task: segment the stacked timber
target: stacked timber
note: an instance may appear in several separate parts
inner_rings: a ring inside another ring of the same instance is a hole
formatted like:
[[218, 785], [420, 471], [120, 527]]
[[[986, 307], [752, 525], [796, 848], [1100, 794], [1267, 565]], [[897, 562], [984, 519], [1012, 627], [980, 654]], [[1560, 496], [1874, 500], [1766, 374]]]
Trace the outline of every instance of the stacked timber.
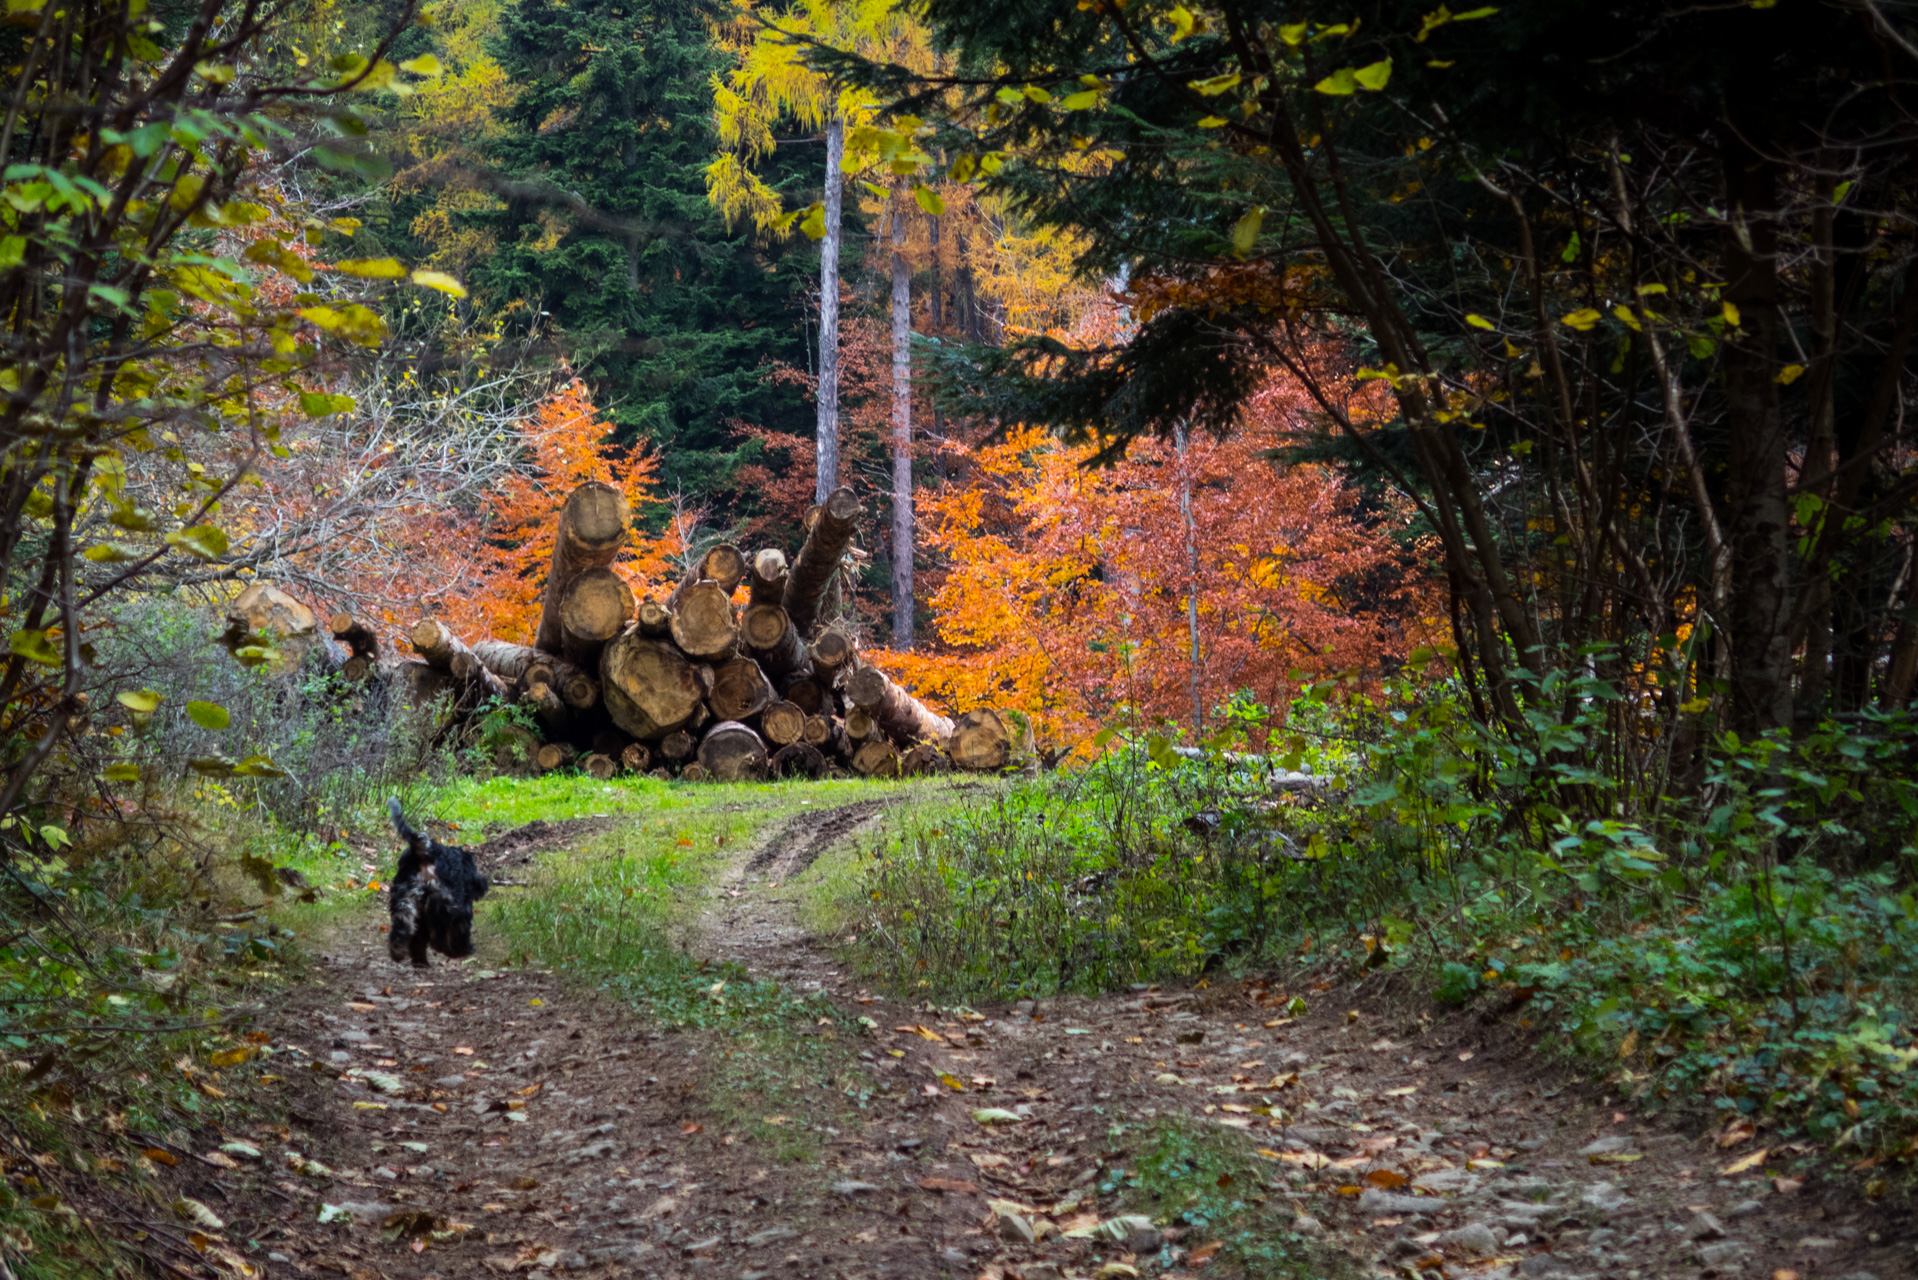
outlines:
[[[461, 709], [513, 703], [529, 710], [538, 735], [512, 752], [540, 771], [573, 768], [603, 779], [622, 773], [677, 774], [685, 779], [816, 778], [847, 771], [872, 776], [901, 776], [957, 769], [1003, 769], [1011, 753], [1011, 737], [998, 714], [980, 710], [952, 720], [925, 706], [862, 655], [850, 629], [822, 621], [831, 586], [849, 555], [860, 504], [852, 490], [841, 487], [807, 517], [805, 541], [792, 561], [774, 547], [747, 555], [728, 543], [709, 548], [664, 599], [638, 598], [613, 565], [630, 537], [628, 504], [612, 486], [587, 484], [572, 492], [561, 511], [537, 629], [530, 645], [490, 636], [466, 642], [438, 618], [422, 618], [407, 635], [414, 655], [396, 668], [416, 702], [448, 697]], [[329, 620], [354, 679], [380, 662], [372, 631], [343, 612]]]

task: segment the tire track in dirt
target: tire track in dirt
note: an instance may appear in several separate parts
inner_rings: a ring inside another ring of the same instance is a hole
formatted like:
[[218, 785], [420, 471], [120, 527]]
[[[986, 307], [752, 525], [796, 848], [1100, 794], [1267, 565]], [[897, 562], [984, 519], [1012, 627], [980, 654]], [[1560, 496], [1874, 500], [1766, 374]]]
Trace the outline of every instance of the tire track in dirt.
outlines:
[[[1111, 1219], [1121, 1203], [1103, 1192], [1136, 1157], [1136, 1126], [1155, 1117], [1232, 1129], [1271, 1154], [1267, 1202], [1289, 1206], [1296, 1230], [1369, 1276], [1653, 1278], [1696, 1275], [1890, 1277], [1912, 1274], [1918, 1246], [1909, 1215], [1860, 1207], [1834, 1182], [1779, 1195], [1759, 1171], [1728, 1178], [1718, 1169], [1740, 1155], [1613, 1110], [1601, 1093], [1556, 1076], [1505, 1029], [1462, 1017], [1440, 1023], [1352, 988], [1247, 985], [1051, 1000], [947, 1014], [863, 992], [797, 924], [788, 882], [881, 813], [869, 803], [792, 819], [719, 876], [699, 949], [821, 993], [878, 1025], [874, 1039], [845, 1047], [874, 1084], [851, 1128], [826, 1130], [815, 1156], [789, 1165], [719, 1121], [707, 1102], [733, 1040], [721, 1033], [666, 1034], [549, 973], [468, 963], [416, 973], [385, 960], [377, 901], [326, 958], [326, 979], [287, 1004], [270, 1033], [294, 1095], [287, 1125], [240, 1136], [267, 1152], [265, 1164], [222, 1175], [230, 1221], [258, 1240], [264, 1273], [425, 1280], [493, 1276], [793, 1277], [1048, 1280], [1132, 1274], [1196, 1278], [1208, 1232], [1166, 1221], [1122, 1241], [1067, 1237]], [[1314, 1012], [1293, 1021], [1275, 1014], [1303, 993]], [[342, 1206], [355, 1221], [320, 1223], [322, 1204]], [[982, 1126], [972, 1116], [985, 1106], [1018, 1118]], [[302, 1176], [293, 1165], [312, 1159], [329, 1172]]]

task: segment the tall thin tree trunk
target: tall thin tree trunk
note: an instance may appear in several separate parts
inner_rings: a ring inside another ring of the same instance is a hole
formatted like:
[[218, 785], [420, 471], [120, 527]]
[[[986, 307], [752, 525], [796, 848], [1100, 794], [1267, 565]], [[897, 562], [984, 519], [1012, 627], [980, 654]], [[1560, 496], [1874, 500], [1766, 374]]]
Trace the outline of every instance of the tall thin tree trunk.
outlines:
[[914, 591], [913, 572], [914, 532], [911, 430], [910, 340], [911, 336], [911, 270], [905, 252], [905, 185], [896, 183], [893, 206], [893, 251], [891, 284], [892, 331], [893, 597], [893, 647], [904, 651], [914, 644]]
[[838, 404], [839, 376], [839, 259], [841, 239], [844, 133], [843, 122], [836, 114], [828, 120], [826, 130], [826, 167], [823, 196], [825, 232], [821, 242], [820, 296], [820, 351], [817, 393], [817, 456], [815, 502], [822, 505], [838, 483], [839, 459]]
[[1203, 731], [1204, 719], [1201, 674], [1201, 652], [1198, 613], [1199, 571], [1199, 548], [1192, 502], [1192, 487], [1188, 456], [1188, 431], [1182, 421], [1175, 426], [1175, 441], [1180, 472], [1180, 511], [1185, 536], [1188, 561], [1187, 615], [1189, 635], [1189, 680], [1194, 736]]

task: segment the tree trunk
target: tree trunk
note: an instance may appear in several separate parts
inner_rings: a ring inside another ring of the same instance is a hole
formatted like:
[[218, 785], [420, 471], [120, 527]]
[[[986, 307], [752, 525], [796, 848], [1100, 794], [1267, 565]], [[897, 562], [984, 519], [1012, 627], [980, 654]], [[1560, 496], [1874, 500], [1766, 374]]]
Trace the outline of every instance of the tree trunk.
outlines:
[[602, 657], [601, 680], [604, 705], [616, 725], [637, 739], [654, 739], [690, 723], [702, 708], [700, 686], [691, 664], [672, 644], [647, 639], [630, 629], [606, 647]]
[[702, 558], [700, 568], [701, 577], [717, 582], [729, 596], [747, 578], [748, 568], [745, 558], [735, 545], [728, 543], [719, 543], [709, 549]]
[[803, 678], [790, 683], [784, 691], [784, 697], [811, 715], [819, 714], [827, 710], [825, 693], [820, 683], [814, 678]]
[[892, 546], [893, 648], [905, 651], [914, 647], [914, 525], [911, 438], [911, 268], [904, 253], [906, 220], [904, 184], [896, 184], [893, 212], [893, 251], [891, 277], [892, 365]]
[[892, 744], [884, 738], [874, 738], [863, 743], [853, 754], [851, 762], [854, 771], [864, 776], [899, 777], [899, 756]]
[[813, 666], [817, 671], [829, 673], [840, 669], [856, 655], [856, 646], [851, 637], [837, 628], [828, 628], [820, 633], [813, 641], [809, 651]]
[[1011, 735], [998, 713], [988, 708], [980, 708], [958, 717], [947, 743], [947, 750], [955, 765], [963, 769], [979, 771], [1003, 768], [1010, 759]]
[[642, 634], [650, 638], [662, 638], [670, 636], [671, 622], [671, 611], [663, 604], [650, 598], [638, 604], [636, 624]]
[[762, 776], [769, 760], [764, 743], [758, 734], [746, 725], [731, 721], [720, 721], [707, 731], [700, 743], [697, 761], [718, 781], [735, 781]]
[[714, 581], [703, 581], [681, 589], [677, 608], [673, 614], [671, 632], [673, 640], [688, 657], [704, 662], [718, 662], [732, 657], [737, 648], [739, 633], [734, 609], [727, 593]]
[[828, 767], [825, 757], [816, 747], [806, 743], [801, 742], [783, 745], [770, 759], [769, 770], [772, 776], [783, 778], [801, 776], [816, 779], [824, 775]]
[[369, 663], [377, 663], [379, 655], [379, 643], [376, 633], [366, 624], [355, 619], [351, 612], [341, 611], [333, 614], [329, 620], [329, 625], [335, 639], [348, 646], [355, 657], [364, 659]]
[[715, 669], [715, 682], [707, 700], [712, 713], [721, 721], [742, 721], [758, 714], [774, 701], [774, 690], [758, 664], [750, 658], [730, 659]]
[[757, 552], [752, 559], [749, 571], [750, 595], [749, 604], [753, 606], [782, 605], [789, 569], [787, 558], [781, 550], [769, 548]]
[[838, 410], [839, 368], [839, 260], [841, 241], [844, 135], [844, 124], [836, 113], [827, 121], [823, 206], [825, 230], [821, 243], [820, 278], [820, 334], [819, 375], [816, 396], [817, 409], [815, 502], [824, 505], [838, 484], [839, 456]]
[[634, 596], [626, 581], [611, 569], [595, 568], [581, 573], [568, 588], [561, 605], [562, 653], [567, 660], [586, 668], [596, 667], [602, 647], [624, 629], [635, 608]]
[[625, 496], [612, 486], [590, 481], [576, 488], [568, 497], [560, 513], [552, 561], [544, 593], [541, 615], [534, 642], [536, 647], [551, 652], [563, 651], [562, 608], [566, 593], [576, 578], [588, 569], [609, 567], [627, 541], [631, 514]]
[[787, 701], [775, 701], [764, 708], [761, 717], [762, 732], [769, 742], [782, 746], [803, 740], [808, 719], [806, 713], [796, 705]]
[[954, 725], [950, 719], [933, 712], [892, 681], [876, 667], [866, 666], [853, 673], [846, 682], [846, 693], [856, 706], [871, 714], [881, 730], [901, 745], [924, 741], [940, 743], [952, 734]]
[[743, 616], [741, 630], [746, 645], [774, 680], [787, 680], [794, 678], [808, 666], [808, 652], [785, 610], [777, 605], [757, 604], [748, 607]]
[[409, 638], [416, 653], [431, 666], [451, 672], [454, 656], [462, 654], [472, 657], [472, 651], [448, 628], [435, 619], [422, 619], [410, 629]]
[[692, 756], [697, 742], [689, 731], [677, 730], [662, 737], [660, 744], [660, 756], [666, 760], [683, 760]]
[[803, 638], [810, 634], [817, 620], [826, 590], [841, 562], [855, 530], [855, 522], [862, 509], [855, 493], [849, 488], [838, 488], [827, 496], [817, 509], [798, 557], [789, 574], [783, 603], [798, 634]]
[[529, 646], [493, 639], [477, 641], [470, 650], [482, 665], [509, 684], [517, 685], [524, 681], [535, 664], [550, 662], [550, 657]]
[[1729, 338], [1724, 349], [1728, 452], [1727, 481], [1729, 535], [1737, 569], [1731, 613], [1733, 660], [1732, 720], [1741, 733], [1790, 726], [1792, 702], [1790, 624], [1790, 515], [1786, 470], [1788, 435], [1777, 399], [1777, 178], [1775, 162], [1749, 150], [1747, 141], [1728, 128], [1723, 133], [1728, 202], [1741, 226], [1724, 234], [1728, 283], [1724, 295], [1738, 310], [1746, 336]]

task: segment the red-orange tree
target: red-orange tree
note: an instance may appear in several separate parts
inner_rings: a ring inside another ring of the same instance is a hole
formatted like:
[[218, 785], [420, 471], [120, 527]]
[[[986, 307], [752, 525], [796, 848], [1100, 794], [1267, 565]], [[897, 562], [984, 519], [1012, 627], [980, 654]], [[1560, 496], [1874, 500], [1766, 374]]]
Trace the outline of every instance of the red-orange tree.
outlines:
[[[596, 481], [613, 485], [626, 494], [637, 519], [647, 507], [662, 501], [654, 491], [658, 459], [640, 446], [628, 447], [611, 442], [612, 426], [599, 416], [585, 383], [575, 380], [546, 396], [522, 428], [531, 467], [503, 479], [478, 515], [470, 534], [478, 544], [471, 571], [473, 589], [448, 602], [444, 615], [464, 633], [531, 643], [537, 628], [540, 602], [553, 550], [558, 514], [568, 494], [581, 483]], [[679, 551], [671, 527], [662, 538], [637, 536], [612, 567], [624, 575], [638, 596], [656, 591], [671, 578], [670, 560]]]

